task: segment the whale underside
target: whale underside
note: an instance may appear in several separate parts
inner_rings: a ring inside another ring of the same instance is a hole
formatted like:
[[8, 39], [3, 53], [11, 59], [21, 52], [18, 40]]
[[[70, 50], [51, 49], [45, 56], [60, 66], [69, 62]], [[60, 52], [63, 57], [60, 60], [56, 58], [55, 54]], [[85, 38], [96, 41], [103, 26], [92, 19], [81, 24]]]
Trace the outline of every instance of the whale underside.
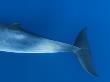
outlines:
[[86, 33], [86, 29], [81, 30], [79, 34], [76, 38], [75, 43], [73, 45], [61, 42], [48, 39], [44, 38], [45, 37], [38, 36], [30, 32], [28, 32], [21, 27], [18, 23], [13, 23], [15, 24], [7, 25], [3, 24], [3, 26], [1, 23], [0, 28], [0, 51], [16, 53], [37, 53], [35, 54], [40, 53], [50, 53], [67, 52], [73, 52], [84, 69], [91, 75], [97, 77], [97, 74], [93, 67], [92, 66], [90, 54], [91, 56], [91, 54], [88, 43]]

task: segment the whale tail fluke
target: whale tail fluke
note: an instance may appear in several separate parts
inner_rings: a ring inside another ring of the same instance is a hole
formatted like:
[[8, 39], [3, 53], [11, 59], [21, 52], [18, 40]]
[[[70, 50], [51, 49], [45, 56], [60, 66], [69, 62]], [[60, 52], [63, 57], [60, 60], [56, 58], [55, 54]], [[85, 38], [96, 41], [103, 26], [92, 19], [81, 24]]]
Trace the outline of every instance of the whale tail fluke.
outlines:
[[82, 29], [84, 30], [81, 30], [75, 41], [74, 45], [80, 48], [79, 49], [76, 53], [75, 53], [77, 57], [78, 60], [84, 69], [91, 75], [97, 77], [98, 76], [96, 72], [92, 66], [90, 54], [91, 54], [88, 44], [86, 33], [86, 28]]

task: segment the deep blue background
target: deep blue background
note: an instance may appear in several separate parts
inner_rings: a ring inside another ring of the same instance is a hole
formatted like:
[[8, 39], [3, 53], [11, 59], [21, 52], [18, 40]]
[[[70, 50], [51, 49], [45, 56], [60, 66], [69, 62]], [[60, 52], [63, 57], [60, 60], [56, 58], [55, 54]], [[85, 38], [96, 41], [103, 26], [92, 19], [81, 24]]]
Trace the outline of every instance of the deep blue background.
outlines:
[[17, 21], [21, 23], [24, 29], [25, 29], [48, 38], [59, 41], [71, 44], [73, 44], [75, 38], [80, 30], [85, 26], [87, 26], [88, 30], [87, 31], [89, 43], [91, 48], [94, 67], [95, 67], [100, 77], [97, 79], [90, 76], [84, 71], [74, 56], [73, 53], [68, 53], [46, 54], [20, 54], [4, 53], [0, 53], [0, 82], [110, 82], [110, 53], [109, 55], [110, 43], [110, 0], [0, 0], [0, 23], [3, 23], [10, 24]]

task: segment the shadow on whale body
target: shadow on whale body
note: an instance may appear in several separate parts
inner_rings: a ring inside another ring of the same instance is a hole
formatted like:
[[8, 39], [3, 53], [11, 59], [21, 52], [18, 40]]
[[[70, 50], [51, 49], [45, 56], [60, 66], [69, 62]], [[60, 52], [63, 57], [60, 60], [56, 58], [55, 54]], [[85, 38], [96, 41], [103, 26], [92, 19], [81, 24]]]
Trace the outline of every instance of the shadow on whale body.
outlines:
[[[61, 42], [56, 41], [44, 38], [40, 36], [35, 35], [29, 32], [25, 31], [25, 29], [21, 28], [22, 27], [18, 24], [20, 23], [15, 23], [11, 25], [0, 25], [0, 51], [8, 52], [19, 53], [37, 53], [35, 54], [40, 53], [50, 53], [67, 52], [73, 52], [77, 58], [82, 67], [91, 75], [95, 77], [97, 77], [98, 76], [95, 71], [93, 67], [92, 67], [90, 55], [91, 55], [86, 35], [86, 28], [82, 29], [79, 34], [76, 38], [74, 45], [68, 44]], [[8, 37], [5, 37], [6, 36]]]

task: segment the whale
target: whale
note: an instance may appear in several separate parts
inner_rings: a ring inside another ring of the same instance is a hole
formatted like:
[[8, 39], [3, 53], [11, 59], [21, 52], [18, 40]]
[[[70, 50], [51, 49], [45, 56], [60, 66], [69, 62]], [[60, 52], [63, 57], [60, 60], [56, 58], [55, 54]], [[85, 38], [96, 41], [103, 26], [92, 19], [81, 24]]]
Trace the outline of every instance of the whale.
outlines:
[[12, 24], [0, 24], [0, 52], [13, 53], [18, 53], [18, 54], [22, 53], [26, 54], [27, 53], [32, 53], [36, 54], [39, 53], [46, 54], [44, 53], [49, 53], [53, 54], [51, 53], [68, 52], [72, 52], [75, 56], [76, 58], [79, 62], [86, 72], [92, 76], [96, 77], [98, 76], [92, 64], [91, 53], [87, 37], [86, 28], [83, 28], [79, 33], [76, 38], [74, 43], [72, 44], [68, 44], [66, 43], [53, 40], [42, 37], [41, 36], [25, 30], [20, 23], [16, 23], [16, 22]]

